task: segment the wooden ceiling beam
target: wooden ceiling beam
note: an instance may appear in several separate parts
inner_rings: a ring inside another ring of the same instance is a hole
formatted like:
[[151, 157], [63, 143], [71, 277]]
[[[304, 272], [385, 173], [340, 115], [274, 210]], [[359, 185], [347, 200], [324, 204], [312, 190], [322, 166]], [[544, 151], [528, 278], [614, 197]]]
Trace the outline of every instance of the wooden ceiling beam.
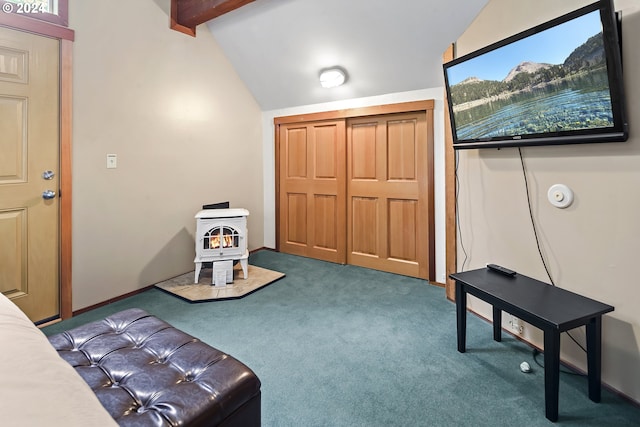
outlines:
[[170, 27], [173, 29], [195, 37], [197, 24], [199, 25], [254, 1], [256, 0], [171, 0], [171, 22]]

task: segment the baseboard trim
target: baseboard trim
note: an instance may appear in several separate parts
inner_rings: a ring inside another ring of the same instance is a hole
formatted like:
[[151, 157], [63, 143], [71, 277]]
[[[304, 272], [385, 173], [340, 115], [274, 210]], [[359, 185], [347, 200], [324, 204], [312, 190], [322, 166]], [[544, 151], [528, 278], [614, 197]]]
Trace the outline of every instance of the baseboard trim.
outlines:
[[99, 303], [77, 310], [73, 312], [73, 317], [95, 309], [108, 305], [126, 298], [133, 296], [151, 289], [155, 285], [150, 285], [116, 297], [114, 297]]
[[[152, 284], [125, 294], [111, 298], [102, 302], [80, 309], [73, 311], [72, 316], [76, 316], [95, 309], [105, 306], [129, 297], [133, 296], [151, 289], [156, 285]], [[263, 250], [269, 250], [273, 251], [274, 250], [266, 247], [263, 247], [252, 250], [249, 250], [250, 254]], [[189, 272], [184, 272], [174, 277], [176, 277]], [[167, 280], [172, 278], [168, 278]]]

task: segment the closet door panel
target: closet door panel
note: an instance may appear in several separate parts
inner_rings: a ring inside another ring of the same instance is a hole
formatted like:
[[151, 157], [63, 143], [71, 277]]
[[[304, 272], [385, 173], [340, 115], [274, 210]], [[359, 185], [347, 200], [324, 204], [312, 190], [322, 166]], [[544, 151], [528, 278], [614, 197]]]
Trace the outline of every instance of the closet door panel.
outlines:
[[[428, 235], [426, 195], [423, 190], [426, 186], [427, 148], [426, 117], [425, 113], [407, 113], [350, 119], [347, 126], [347, 138], [348, 168], [347, 172], [348, 224], [347, 263], [410, 276], [426, 278], [429, 262], [427, 244]], [[375, 204], [364, 202], [375, 200]]]
[[279, 247], [282, 252], [290, 253], [344, 264], [346, 260], [346, 196], [345, 179], [346, 175], [345, 128], [345, 120], [338, 120], [287, 125], [281, 126], [279, 138], [280, 171], [284, 168], [286, 172], [280, 174], [279, 227]]

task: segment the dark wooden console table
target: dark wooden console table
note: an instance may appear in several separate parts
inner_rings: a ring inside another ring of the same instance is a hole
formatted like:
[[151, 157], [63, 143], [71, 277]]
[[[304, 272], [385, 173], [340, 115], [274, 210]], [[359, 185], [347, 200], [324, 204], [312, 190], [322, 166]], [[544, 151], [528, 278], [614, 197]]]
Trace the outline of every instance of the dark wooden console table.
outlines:
[[501, 341], [501, 312], [505, 311], [544, 331], [545, 406], [546, 417], [554, 423], [558, 418], [559, 369], [560, 365], [560, 333], [586, 324], [588, 382], [589, 398], [596, 403], [601, 400], [601, 319], [603, 314], [613, 311], [614, 307], [531, 278], [523, 275], [507, 276], [492, 271], [486, 268], [449, 275], [456, 282], [457, 343], [459, 352], [466, 352], [466, 318], [467, 294], [473, 295], [493, 306], [493, 335], [495, 341]]

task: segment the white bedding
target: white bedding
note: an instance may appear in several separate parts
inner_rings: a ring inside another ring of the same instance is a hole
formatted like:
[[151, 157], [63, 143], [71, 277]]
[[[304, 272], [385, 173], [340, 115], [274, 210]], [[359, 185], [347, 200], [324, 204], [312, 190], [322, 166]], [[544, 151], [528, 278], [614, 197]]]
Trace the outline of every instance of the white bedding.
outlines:
[[43, 334], [16, 305], [0, 293], [0, 424], [7, 426], [45, 426], [49, 427], [66, 426], [113, 426], [117, 425], [100, 403], [90, 388], [68, 363], [61, 359]]

